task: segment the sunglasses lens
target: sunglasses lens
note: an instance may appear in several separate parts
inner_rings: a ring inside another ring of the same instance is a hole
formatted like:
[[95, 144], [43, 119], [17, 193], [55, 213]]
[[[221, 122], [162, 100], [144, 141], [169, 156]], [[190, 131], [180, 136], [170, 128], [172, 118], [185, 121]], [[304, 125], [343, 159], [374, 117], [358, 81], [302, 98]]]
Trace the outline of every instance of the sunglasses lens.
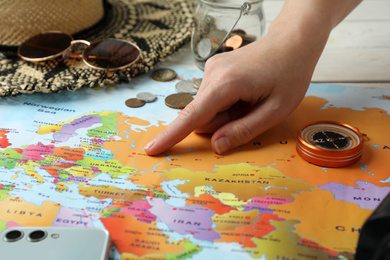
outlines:
[[59, 32], [50, 32], [46, 33], [40, 34], [29, 39], [20, 45], [18, 52], [21, 57], [27, 60], [34, 61], [39, 61], [48, 59], [53, 58], [60, 55], [71, 45], [72, 37], [69, 35]]
[[114, 39], [108, 39], [92, 43], [85, 49], [83, 55], [84, 61], [93, 67], [108, 70], [114, 70], [123, 68], [129, 65], [139, 58], [140, 52], [138, 48], [134, 45], [125, 41], [118, 40]]

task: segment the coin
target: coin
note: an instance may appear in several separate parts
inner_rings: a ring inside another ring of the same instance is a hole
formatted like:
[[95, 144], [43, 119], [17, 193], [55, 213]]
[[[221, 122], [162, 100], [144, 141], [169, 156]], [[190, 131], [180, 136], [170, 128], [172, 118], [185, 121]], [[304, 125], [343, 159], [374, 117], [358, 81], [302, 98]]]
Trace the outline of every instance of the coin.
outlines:
[[156, 95], [152, 94], [154, 93], [146, 92], [141, 92], [136, 95], [137, 99], [138, 99], [145, 102], [152, 102], [156, 100], [157, 99]]
[[247, 34], [246, 33], [243, 29], [242, 29], [236, 29], [234, 30], [230, 33], [235, 34], [242, 36]]
[[141, 107], [146, 104], [145, 103], [145, 102], [136, 98], [132, 98], [127, 100], [126, 99], [125, 105], [126, 103], [126, 106], [134, 108]]
[[195, 95], [197, 93], [197, 89], [194, 86], [194, 81], [190, 80], [180, 80], [175, 86], [176, 90], [180, 93], [189, 93], [187, 94]]
[[229, 47], [225, 45], [221, 46], [221, 47], [218, 51], [218, 53], [227, 52], [235, 50], [231, 47]]
[[163, 69], [158, 69], [153, 72], [152, 74], [152, 78], [157, 81], [161, 81], [164, 82], [172, 80], [177, 76], [176, 72], [174, 70], [167, 68], [161, 68]]
[[244, 43], [248, 43], [246, 44], [256, 41], [257, 38], [256, 35], [244, 35], [242, 36]]
[[209, 56], [212, 53], [213, 49], [213, 44], [211, 40], [207, 38], [204, 38], [200, 40], [197, 46], [197, 51], [199, 55], [201, 58], [205, 58]]
[[194, 87], [195, 89], [199, 89], [200, 86], [202, 81], [202, 78], [198, 78], [194, 80]]
[[217, 29], [212, 31], [208, 34], [209, 39], [210, 38], [217, 38], [222, 40], [228, 33], [226, 30], [219, 30]]
[[209, 39], [211, 41], [212, 45], [212, 50], [216, 49], [222, 42], [223, 38], [208, 37], [207, 39]]
[[166, 97], [165, 100], [165, 104], [169, 107], [177, 109], [182, 109], [186, 106], [194, 99], [190, 94], [184, 93], [175, 93], [177, 94], [172, 94]]
[[238, 35], [242, 37], [243, 41], [243, 43], [241, 47], [257, 40], [257, 36], [255, 35], [247, 35], [247, 34], [244, 30], [240, 29], [237, 29], [232, 31], [232, 35]]
[[241, 47], [243, 43], [243, 39], [242, 37], [238, 35], [235, 35], [231, 37], [226, 40], [225, 45], [225, 46], [233, 48], [234, 50], [239, 48]]

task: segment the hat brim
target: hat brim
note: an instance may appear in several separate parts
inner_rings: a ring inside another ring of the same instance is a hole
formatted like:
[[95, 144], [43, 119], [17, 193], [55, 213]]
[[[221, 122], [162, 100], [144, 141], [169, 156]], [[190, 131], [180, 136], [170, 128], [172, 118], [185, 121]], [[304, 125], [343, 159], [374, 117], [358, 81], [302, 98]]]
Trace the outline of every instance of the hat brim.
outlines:
[[[159, 61], [171, 54], [190, 39], [193, 25], [193, 14], [197, 2], [193, 0], [109, 0], [105, 5], [105, 16], [100, 22], [91, 28], [75, 34], [73, 38], [91, 41], [109, 38], [123, 39], [135, 43], [142, 51], [143, 61], [139, 62], [128, 68], [122, 73], [105, 80], [107, 84], [116, 84], [129, 80], [137, 75], [147, 72]], [[23, 93], [41, 93], [58, 92], [64, 90], [74, 91], [83, 87], [95, 87], [102, 83], [102, 72], [88, 67], [79, 59], [64, 59], [60, 58], [45, 62], [33, 63], [22, 60], [8, 48], [7, 56], [0, 59], [0, 96], [16, 95]]]

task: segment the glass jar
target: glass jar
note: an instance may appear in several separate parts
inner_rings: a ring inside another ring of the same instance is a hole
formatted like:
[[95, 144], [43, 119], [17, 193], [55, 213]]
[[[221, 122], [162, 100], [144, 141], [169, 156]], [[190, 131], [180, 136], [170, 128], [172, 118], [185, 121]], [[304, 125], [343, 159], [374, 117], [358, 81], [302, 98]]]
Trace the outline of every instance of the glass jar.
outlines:
[[204, 65], [207, 59], [218, 53], [234, 50], [252, 42], [262, 37], [265, 29], [265, 20], [263, 10], [263, 0], [249, 0], [245, 2], [241, 2], [236, 0], [198, 0], [198, 6], [195, 15], [195, 26], [192, 34], [191, 43], [192, 53], [196, 64], [200, 69], [204, 70]]

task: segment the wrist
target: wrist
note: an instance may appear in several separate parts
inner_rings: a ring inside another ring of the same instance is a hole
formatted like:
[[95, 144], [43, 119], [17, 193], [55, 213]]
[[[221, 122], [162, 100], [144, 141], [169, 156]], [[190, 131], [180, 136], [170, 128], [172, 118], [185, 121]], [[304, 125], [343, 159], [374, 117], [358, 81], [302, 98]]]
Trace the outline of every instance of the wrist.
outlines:
[[[279, 41], [284, 41], [289, 46], [295, 48], [295, 51], [301, 52], [302, 50], [304, 56], [313, 55], [319, 58], [331, 32], [333, 27], [333, 22], [331, 22], [329, 18], [324, 15], [318, 15], [316, 12], [316, 6], [312, 3], [307, 3], [304, 7], [297, 2], [308, 2], [306, 1], [292, 0], [296, 2], [287, 1], [280, 14], [270, 26], [267, 35]], [[316, 0], [308, 0], [312, 2]]]
[[[299, 65], [304, 73], [308, 76], [311, 76], [318, 61], [327, 42], [333, 26], [331, 22], [326, 20], [323, 16], [316, 16], [310, 5], [303, 8], [287, 0], [286, 5], [280, 14], [270, 26], [266, 35], [270, 40], [272, 42], [278, 43], [278, 48], [284, 57], [288, 57]], [[296, 2], [300, 0], [292, 0]]]

